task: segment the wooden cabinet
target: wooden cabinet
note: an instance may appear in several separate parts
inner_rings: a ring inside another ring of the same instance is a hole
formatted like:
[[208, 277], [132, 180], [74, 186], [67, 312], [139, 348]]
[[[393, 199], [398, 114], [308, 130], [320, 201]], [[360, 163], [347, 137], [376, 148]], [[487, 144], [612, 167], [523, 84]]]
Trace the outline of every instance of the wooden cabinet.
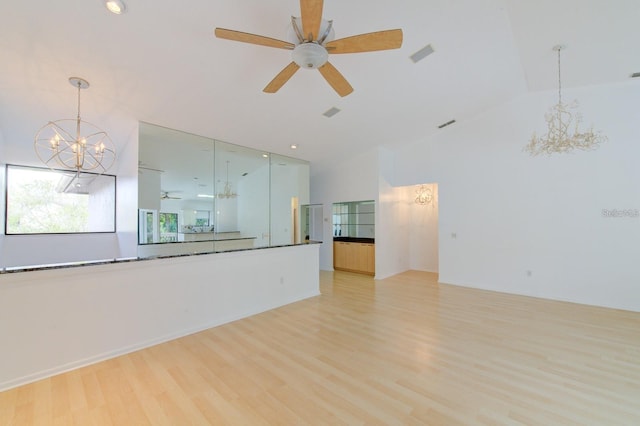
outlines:
[[360, 273], [371, 275], [375, 275], [375, 244], [335, 241], [333, 245], [334, 251], [334, 269]]

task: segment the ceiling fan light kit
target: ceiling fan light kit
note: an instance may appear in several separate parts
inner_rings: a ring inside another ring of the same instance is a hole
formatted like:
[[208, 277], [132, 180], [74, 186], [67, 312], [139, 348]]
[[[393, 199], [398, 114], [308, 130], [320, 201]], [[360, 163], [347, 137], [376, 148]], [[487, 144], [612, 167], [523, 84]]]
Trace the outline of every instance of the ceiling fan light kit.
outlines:
[[126, 11], [126, 7], [125, 3], [121, 0], [105, 0], [104, 3], [106, 8], [112, 13], [118, 15], [122, 14]]
[[322, 45], [315, 43], [304, 43], [296, 46], [292, 53], [292, 60], [300, 67], [310, 69], [316, 69], [325, 64], [328, 60], [328, 52]]
[[300, 0], [301, 17], [292, 17], [288, 37], [292, 42], [284, 41], [253, 34], [221, 28], [215, 28], [215, 37], [270, 47], [292, 50], [292, 61], [262, 90], [267, 93], [276, 93], [300, 68], [311, 69], [318, 69], [329, 85], [342, 97], [352, 93], [353, 89], [345, 78], [329, 61], [329, 54], [355, 53], [395, 49], [402, 47], [402, 29], [387, 30], [364, 34], [333, 40], [333, 21], [322, 19], [323, 0]]

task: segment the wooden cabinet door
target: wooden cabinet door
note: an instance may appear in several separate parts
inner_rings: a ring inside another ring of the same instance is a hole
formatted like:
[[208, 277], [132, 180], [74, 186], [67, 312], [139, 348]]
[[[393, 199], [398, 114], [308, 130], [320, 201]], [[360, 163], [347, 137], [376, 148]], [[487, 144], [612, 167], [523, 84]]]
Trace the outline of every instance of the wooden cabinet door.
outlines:
[[334, 269], [343, 269], [348, 268], [347, 255], [347, 250], [346, 243], [342, 242], [333, 242], [333, 257]]
[[375, 244], [362, 244], [363, 271], [371, 275], [375, 275]]
[[334, 248], [334, 269], [343, 270], [354, 272], [365, 273], [371, 275], [375, 275], [375, 245], [371, 244], [340, 242], [334, 242], [333, 246]]

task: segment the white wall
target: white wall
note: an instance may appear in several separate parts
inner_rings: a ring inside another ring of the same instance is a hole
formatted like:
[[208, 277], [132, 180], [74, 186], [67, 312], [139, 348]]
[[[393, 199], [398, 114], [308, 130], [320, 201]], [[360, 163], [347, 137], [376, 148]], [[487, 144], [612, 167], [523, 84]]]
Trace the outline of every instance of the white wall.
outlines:
[[239, 216], [238, 221], [241, 225], [241, 231], [244, 236], [251, 236], [256, 237], [254, 243], [256, 247], [264, 247], [270, 245], [269, 236], [270, 224], [269, 205], [270, 195], [269, 180], [270, 168], [267, 163], [261, 167], [257, 168], [239, 181], [238, 188], [239, 195], [238, 200], [238, 206]]
[[410, 269], [438, 273], [438, 184], [426, 184], [425, 186], [431, 189], [433, 196], [433, 200], [431, 204], [420, 205], [415, 203], [417, 186], [410, 186], [404, 187], [408, 192], [407, 196], [410, 206], [410, 222], [411, 230], [409, 238], [410, 265]]
[[[378, 153], [376, 149], [371, 149], [351, 158], [342, 160], [340, 156], [336, 156], [336, 162], [327, 167], [319, 168], [311, 164], [310, 195], [310, 204], [322, 204], [324, 217], [323, 240], [320, 250], [320, 270], [333, 270], [333, 247], [332, 204], [336, 202], [371, 200], [378, 200]], [[378, 230], [376, 225], [376, 235]]]
[[115, 194], [115, 190], [112, 179], [101, 176], [91, 182], [87, 192], [89, 192], [88, 205], [89, 212], [88, 217], [88, 229], [110, 229], [104, 224], [114, 224], [115, 216], [114, 214], [116, 205]]
[[138, 190], [138, 121], [130, 118], [119, 117], [117, 113], [112, 113], [115, 128], [117, 122], [124, 129], [114, 134], [116, 138], [121, 138], [119, 141], [122, 145], [118, 154], [118, 166], [114, 171], [117, 175], [117, 188], [116, 201], [117, 205], [116, 220], [118, 255], [122, 258], [128, 258], [135, 257], [137, 253], [138, 233], [138, 206], [137, 202]]
[[160, 211], [161, 201], [160, 197], [161, 191], [161, 171], [148, 169], [140, 169], [138, 176], [138, 208], [141, 209], [155, 210]]
[[410, 266], [409, 240], [411, 231], [409, 203], [405, 189], [392, 186], [391, 181], [394, 174], [393, 163], [393, 155], [388, 149], [380, 148], [378, 152], [378, 167], [379, 171], [378, 186], [379, 192], [376, 213], [376, 279], [382, 279], [408, 270]]
[[271, 181], [270, 189], [271, 198], [270, 202], [271, 234], [271, 245], [277, 245], [290, 244], [294, 242], [294, 234], [292, 212], [292, 198], [298, 197], [298, 210], [302, 204], [309, 204], [309, 190], [306, 184], [309, 180], [309, 167], [307, 164], [301, 165], [288, 163], [285, 167], [272, 162], [270, 181]]
[[0, 319], [0, 340], [4, 346], [0, 366], [0, 391], [45, 377], [212, 327], [319, 294], [318, 245], [299, 246], [205, 255], [29, 272], [0, 274]]
[[394, 185], [405, 185], [427, 182], [439, 182], [440, 281], [473, 287], [631, 310], [640, 310], [640, 270], [636, 267], [640, 254], [640, 218], [603, 218], [602, 209], [640, 209], [640, 142], [640, 117], [638, 111], [640, 84], [630, 83], [566, 90], [563, 97], [567, 100], [578, 98], [585, 125], [593, 124], [607, 135], [610, 140], [595, 151], [533, 158], [522, 151], [534, 130], [545, 132], [544, 114], [556, 100], [556, 92], [529, 94], [485, 113], [474, 120], [449, 127], [434, 137], [397, 150]]
[[[4, 235], [5, 221], [5, 184], [6, 168], [4, 164], [0, 161], [0, 227], [3, 231], [0, 235], [0, 267], [1, 269], [3, 264], [1, 254], [5, 252], [3, 245], [4, 246], [5, 237]], [[2, 144], [2, 136], [0, 131], [0, 153], [2, 153], [4, 147]]]
[[215, 232], [223, 233], [224, 232], [236, 232], [241, 231], [238, 218], [239, 210], [238, 206], [239, 202], [238, 198], [220, 198], [216, 200], [215, 223]]

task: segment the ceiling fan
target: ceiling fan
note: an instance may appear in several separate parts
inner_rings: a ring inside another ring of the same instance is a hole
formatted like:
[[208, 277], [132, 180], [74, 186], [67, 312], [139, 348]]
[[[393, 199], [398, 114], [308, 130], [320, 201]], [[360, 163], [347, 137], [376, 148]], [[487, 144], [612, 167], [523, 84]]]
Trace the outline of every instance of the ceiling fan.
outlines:
[[163, 200], [169, 200], [167, 199], [175, 200], [179, 200], [182, 198], [180, 197], [170, 196], [170, 191], [163, 191], [162, 190], [160, 199]]
[[262, 90], [267, 93], [276, 93], [300, 68], [317, 69], [336, 92], [343, 98], [354, 90], [345, 78], [328, 60], [329, 54], [355, 53], [394, 49], [401, 48], [403, 36], [401, 29], [387, 30], [357, 35], [332, 41], [333, 29], [332, 21], [322, 20], [323, 0], [300, 0], [301, 18], [291, 17], [291, 26], [294, 32], [293, 42], [284, 41], [263, 36], [221, 28], [215, 28], [215, 37], [231, 40], [277, 48], [292, 50], [292, 61]]

